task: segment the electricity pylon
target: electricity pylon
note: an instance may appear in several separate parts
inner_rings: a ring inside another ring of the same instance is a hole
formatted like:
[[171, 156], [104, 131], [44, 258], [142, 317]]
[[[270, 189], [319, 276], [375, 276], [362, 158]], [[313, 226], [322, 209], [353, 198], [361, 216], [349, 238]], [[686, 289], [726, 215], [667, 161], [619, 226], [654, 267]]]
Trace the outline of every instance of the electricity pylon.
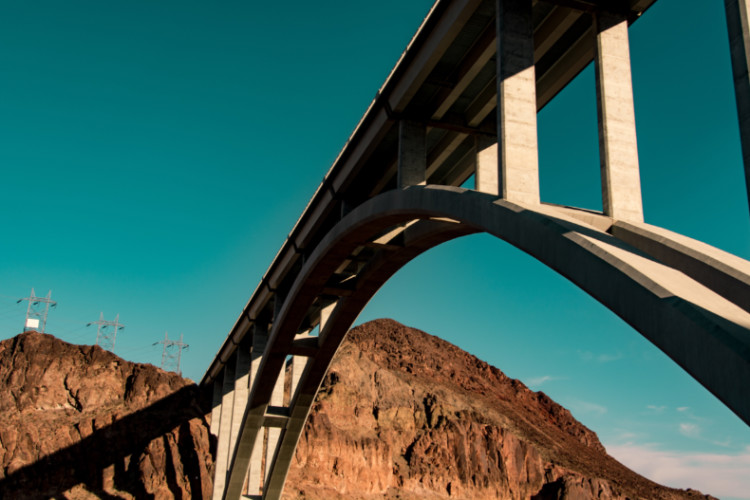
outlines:
[[181, 353], [183, 349], [188, 349], [190, 345], [182, 343], [183, 337], [182, 333], [180, 336], [180, 340], [178, 341], [168, 339], [168, 332], [165, 331], [165, 336], [164, 341], [156, 342], [152, 345], [163, 344], [163, 350], [162, 355], [161, 368], [166, 371], [172, 371], [181, 375], [180, 365], [181, 361]]
[[[56, 307], [57, 303], [51, 300], [51, 289], [46, 297], [36, 297], [32, 287], [30, 297], [20, 299], [16, 302], [19, 303], [25, 300], [29, 302], [28, 304], [25, 322], [23, 331], [37, 331], [41, 333], [45, 333], [48, 312], [50, 307]], [[41, 330], [39, 327], [41, 322]]]
[[93, 324], [97, 325], [97, 332], [96, 345], [98, 345], [104, 349], [114, 352], [116, 337], [118, 331], [124, 329], [124, 325], [119, 324], [119, 312], [116, 316], [114, 321], [105, 321], [103, 317], [103, 312], [100, 312], [100, 319], [95, 322], [90, 322], [85, 326], [89, 326]]

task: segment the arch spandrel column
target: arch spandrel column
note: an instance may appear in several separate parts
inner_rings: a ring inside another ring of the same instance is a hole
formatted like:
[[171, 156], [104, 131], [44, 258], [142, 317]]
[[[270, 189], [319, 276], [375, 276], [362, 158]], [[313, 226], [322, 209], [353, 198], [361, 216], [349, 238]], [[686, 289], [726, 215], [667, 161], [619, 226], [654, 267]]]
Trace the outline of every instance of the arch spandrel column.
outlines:
[[[247, 471], [247, 493], [251, 495], [259, 495], [261, 490], [263, 450], [263, 432], [260, 432], [259, 438], [255, 440], [254, 445], [251, 451]], [[266, 347], [268, 338], [268, 326], [261, 323], [256, 323], [253, 327], [253, 337], [251, 354], [250, 377], [251, 388], [257, 377], [258, 370], [262, 360], [263, 353]]]
[[637, 145], [627, 18], [623, 15], [599, 11], [594, 17], [596, 38], [595, 45], [595, 64], [600, 153], [603, 208], [605, 214], [616, 219], [643, 222], [643, 213]]
[[234, 411], [235, 367], [236, 358], [233, 355], [224, 366], [224, 370], [222, 386], [222, 398], [216, 458], [214, 484], [213, 485], [213, 499], [215, 500], [223, 498], [228, 469], [230, 465], [230, 448], [232, 419]]
[[[540, 203], [537, 124], [536, 75], [535, 71], [532, 9], [532, 0], [496, 0], [497, 57], [497, 107], [498, 179], [497, 194], [510, 201], [534, 204]], [[487, 162], [481, 168], [491, 168], [491, 164]], [[478, 174], [489, 180], [492, 175]], [[495, 194], [493, 189], [487, 189], [488, 193]]]
[[212, 397], [212, 407], [210, 431], [211, 435], [218, 438], [221, 414], [221, 407], [223, 392], [223, 381], [218, 378], [213, 380]]

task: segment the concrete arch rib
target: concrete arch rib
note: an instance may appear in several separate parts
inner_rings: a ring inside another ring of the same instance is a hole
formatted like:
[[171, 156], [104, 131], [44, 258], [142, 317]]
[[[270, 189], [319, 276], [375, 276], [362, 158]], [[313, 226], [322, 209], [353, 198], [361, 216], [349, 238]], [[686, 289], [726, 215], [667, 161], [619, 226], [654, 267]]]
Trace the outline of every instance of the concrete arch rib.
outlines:
[[293, 284], [281, 309], [253, 387], [236, 448], [226, 498], [239, 498], [250, 451], [262, 425], [275, 378], [283, 365], [304, 315], [337, 267], [353, 250], [387, 229], [417, 219], [422, 221], [406, 229], [399, 249], [379, 252], [358, 275], [354, 294], [339, 299], [319, 338], [317, 352], [310, 358], [291, 403], [290, 415], [265, 486], [264, 498], [279, 498], [291, 460], [309, 410], [332, 357], [348, 329], [371, 297], [399, 268], [425, 250], [450, 239], [469, 233], [484, 231], [504, 240], [529, 254], [570, 280], [615, 313], [667, 354], [750, 425], [750, 399], [747, 394], [750, 383], [750, 314], [681, 272], [665, 265], [603, 231], [572, 216], [570, 211], [542, 205], [522, 206], [479, 192], [444, 186], [414, 186], [383, 194], [362, 204], [340, 221], [317, 246]]

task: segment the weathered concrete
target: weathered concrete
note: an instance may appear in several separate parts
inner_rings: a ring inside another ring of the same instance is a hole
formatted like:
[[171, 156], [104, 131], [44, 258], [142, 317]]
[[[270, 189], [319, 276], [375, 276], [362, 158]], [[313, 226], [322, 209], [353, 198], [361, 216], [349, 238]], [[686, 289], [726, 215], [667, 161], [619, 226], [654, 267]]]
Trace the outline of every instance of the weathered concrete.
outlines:
[[399, 126], [398, 165], [397, 181], [399, 187], [405, 187], [411, 185], [422, 185], [426, 184], [426, 173], [427, 169], [425, 144], [426, 128], [424, 124], [406, 120], [400, 120]]
[[499, 189], [498, 146], [496, 141], [491, 138], [484, 136], [479, 136], [475, 138], [476, 156], [475, 189], [481, 192], [496, 195], [500, 194]]
[[[745, 421], [750, 423], [750, 304], [750, 264], [730, 260], [714, 251], [644, 224], [640, 188], [626, 17], [569, 10], [559, 5], [532, 28], [531, 0], [496, 0], [496, 39], [492, 40], [491, 14], [481, 0], [439, 0], [308, 206], [241, 315], [203, 382], [217, 381], [238, 340], [260, 318], [274, 317], [265, 355], [258, 361], [233, 458], [234, 465], [226, 481], [228, 498], [239, 497], [248, 467], [257, 487], [264, 480], [263, 498], [278, 498], [315, 393], [344, 334], [373, 294], [400, 268], [422, 252], [452, 238], [483, 230], [511, 243], [567, 277], [629, 323], [695, 377]], [[536, 113], [593, 58], [596, 62], [604, 214], [539, 204], [539, 185]], [[750, 86], [747, 82], [747, 0], [726, 0], [734, 60], [747, 89], [738, 92], [738, 109], [750, 112]], [[279, 374], [292, 354], [292, 394], [289, 408], [278, 408]], [[464, 183], [475, 163], [477, 193], [451, 187], [424, 186], [428, 177], [453, 186]], [[493, 140], [477, 138], [473, 159], [467, 136], [479, 137], [491, 129], [486, 120], [497, 107], [497, 135]], [[314, 311], [321, 313], [320, 334], [315, 342], [297, 342], [300, 329], [314, 327]], [[492, 53], [496, 52], [496, 80], [477, 82]], [[628, 19], [636, 19], [654, 0], [628, 3]], [[430, 133], [429, 159], [426, 154], [425, 122], [436, 128], [447, 125], [448, 132]], [[467, 42], [473, 35], [473, 48], [457, 59], [455, 41]], [[357, 202], [341, 208], [341, 217], [331, 217], [351, 194], [358, 193]], [[265, 428], [283, 429], [278, 438], [269, 433], [269, 447], [263, 448]], [[214, 408], [220, 422], [230, 409], [223, 402]], [[485, 27], [478, 30], [469, 19], [486, 16]], [[342, 269], [353, 274], [345, 287], [340, 287]], [[269, 469], [260, 472], [261, 457], [266, 457]], [[732, 22], [739, 25], [739, 38], [732, 35]], [[405, 188], [384, 194], [394, 183]], [[534, 61], [541, 61], [538, 81]]]
[[[281, 432], [281, 429], [277, 427], [269, 427], [267, 430], [267, 435], [266, 458], [265, 465], [264, 482], [267, 482], [269, 471], [273, 463], [273, 459], [277, 449]], [[285, 373], [283, 367], [276, 376], [276, 380], [274, 386], [269, 403], [270, 406], [279, 407], [283, 406], [284, 384]]]
[[595, 16], [596, 31], [595, 70], [598, 108], [600, 153], [602, 192], [604, 213], [614, 218], [638, 222], [643, 221], [643, 214], [633, 98], [627, 19], [623, 16], [602, 12]]
[[221, 405], [223, 393], [222, 389], [224, 381], [217, 378], [213, 381], [212, 396], [212, 406], [211, 419], [210, 432], [213, 436], [218, 437], [221, 414]]
[[[291, 361], [290, 374], [291, 378], [290, 385], [290, 400], [293, 400], [299, 384], [300, 379], [302, 375], [308, 360], [308, 356], [294, 355]], [[314, 338], [307, 332], [296, 335], [296, 340]]]
[[[249, 464], [247, 468], [247, 493], [251, 495], [256, 495], [260, 493], [262, 485], [263, 432], [260, 433], [261, 439], [256, 440], [251, 450], [249, 457]], [[251, 355], [250, 378], [252, 384], [256, 380], [262, 357], [267, 345], [268, 337], [268, 329], [267, 325], [260, 323], [256, 323], [253, 328], [253, 335]]]
[[536, 82], [534, 60], [534, 48], [531, 0], [497, 0], [497, 137], [500, 170], [498, 191], [505, 200], [529, 203], [538, 203], [540, 199], [539, 188]]
[[622, 221], [616, 221], [612, 226], [610, 232], [618, 239], [642, 251], [675, 269], [679, 270], [736, 305], [750, 312], [750, 262], [711, 246], [665, 229], [647, 224]]
[[230, 440], [228, 452], [229, 460], [236, 444], [249, 394], [250, 380], [251, 350], [252, 341], [249, 335], [242, 340], [236, 351], [235, 370], [235, 386], [233, 392], [234, 397], [232, 406], [233, 410]]
[[[287, 303], [282, 307], [272, 343], [294, 337], [301, 312], [310, 306], [315, 295], [310, 293], [351, 251], [391, 227], [397, 227], [415, 218], [432, 219], [410, 225], [400, 239], [402, 245], [377, 254], [359, 273], [359, 284], [353, 294], [339, 299], [324, 328], [320, 348], [301, 380], [276, 461], [286, 466], [291, 459], [306, 416], [329, 362], [346, 332], [370, 298], [399, 268], [425, 250], [452, 238], [481, 228], [525, 251], [569, 279], [613, 311], [665, 352], [746, 421], [750, 421], [750, 403], [746, 387], [750, 386], [750, 313], [678, 270], [659, 262], [602, 230], [598, 221], [591, 225], [572, 215], [573, 210], [547, 205], [526, 205], [516, 204], [482, 193], [444, 186], [413, 187], [380, 195], [357, 207], [330, 232], [311, 255], [290, 290]], [[278, 498], [283, 487], [284, 468], [273, 466], [265, 498]], [[441, 231], [426, 233], [420, 224], [436, 224], [441, 217]]]
[[217, 447], [215, 469], [215, 474], [213, 488], [213, 500], [220, 500], [223, 496], [227, 473], [227, 471], [231, 464], [230, 457], [230, 447], [232, 419], [234, 412], [235, 366], [236, 357], [232, 356], [225, 366], [222, 388], [222, 395], [221, 414]]
[[747, 15], [750, 10], [750, 0], [725, 0], [725, 6], [731, 55], [737, 109], [739, 122], [740, 135], [748, 196], [750, 200], [750, 22]]

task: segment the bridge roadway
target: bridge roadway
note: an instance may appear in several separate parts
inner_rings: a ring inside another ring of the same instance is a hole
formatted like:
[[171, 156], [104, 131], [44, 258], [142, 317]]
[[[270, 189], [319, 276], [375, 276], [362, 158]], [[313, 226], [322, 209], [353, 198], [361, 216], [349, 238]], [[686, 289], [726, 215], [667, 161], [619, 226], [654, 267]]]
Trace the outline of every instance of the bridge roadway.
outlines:
[[[643, 222], [627, 29], [655, 0], [438, 0], [311, 200], [250, 299], [200, 384], [214, 387], [211, 432], [218, 437], [214, 498], [279, 498], [307, 414], [332, 357], [357, 315], [385, 281], [413, 258], [444, 241], [480, 231], [491, 233], [537, 258], [600, 301], [666, 353], [750, 425], [750, 263], [702, 243]], [[545, 204], [539, 198], [536, 114], [593, 59], [595, 64], [601, 165], [603, 213]], [[744, 15], [743, 39], [748, 40], [746, 11], [726, 0], [728, 19]], [[732, 42], [733, 61], [747, 45]], [[474, 174], [474, 190], [459, 188]], [[744, 99], [738, 89], [738, 108], [742, 117]]]

